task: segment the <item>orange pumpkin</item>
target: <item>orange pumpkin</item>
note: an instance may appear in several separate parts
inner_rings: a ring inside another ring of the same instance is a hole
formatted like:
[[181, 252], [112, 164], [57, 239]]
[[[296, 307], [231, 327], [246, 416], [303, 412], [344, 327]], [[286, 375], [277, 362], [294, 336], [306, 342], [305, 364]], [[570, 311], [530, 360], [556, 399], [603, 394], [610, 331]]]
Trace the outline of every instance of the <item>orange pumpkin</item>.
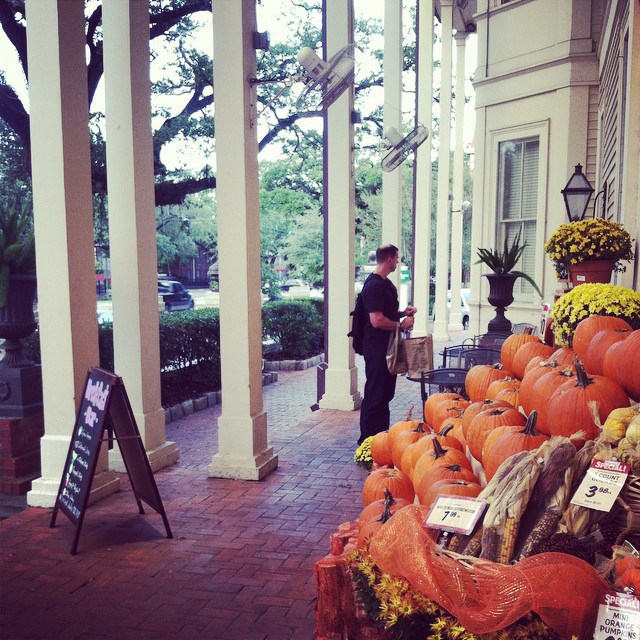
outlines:
[[432, 422], [430, 422], [430, 418], [432, 418], [433, 407], [443, 401], [452, 399], [459, 398], [459, 394], [451, 392], [443, 392], [439, 393], [434, 393], [428, 396], [428, 397], [425, 401], [423, 409], [424, 421], [433, 426]]
[[528, 334], [512, 334], [506, 338], [501, 347], [501, 361], [505, 369], [513, 371], [513, 362], [518, 349], [527, 342], [541, 342], [538, 337]]
[[556, 363], [561, 366], [573, 366], [574, 351], [569, 347], [562, 347], [555, 350], [553, 354], [548, 358], [549, 361]]
[[506, 425], [520, 425], [524, 426], [526, 422], [525, 416], [516, 409], [512, 407], [496, 407], [479, 413], [472, 421], [467, 432], [467, 446], [471, 454], [476, 460], [481, 461], [484, 443], [489, 433], [495, 428]]
[[480, 412], [490, 408], [494, 408], [500, 406], [511, 406], [505, 402], [486, 399], [480, 402], [474, 402], [465, 409], [462, 418], [462, 426], [463, 434], [466, 440], [469, 425], [474, 417]]
[[575, 368], [572, 364], [572, 368], [567, 367], [559, 369], [554, 369], [541, 376], [534, 384], [529, 394], [529, 400], [531, 407], [536, 409], [538, 413], [537, 426], [538, 431], [547, 435], [550, 435], [547, 424], [548, 406], [548, 401], [551, 396], [561, 385], [570, 380], [575, 380]]
[[572, 346], [575, 353], [583, 362], [589, 349], [592, 340], [599, 331], [606, 330], [625, 329], [630, 331], [632, 328], [623, 318], [597, 315], [593, 315], [585, 318], [578, 323], [572, 337]]
[[388, 439], [387, 446], [391, 452], [393, 448], [393, 442], [396, 436], [404, 431], [414, 429], [420, 424], [422, 423], [422, 420], [413, 420], [412, 417], [412, 409], [411, 409], [404, 420], [396, 423], [389, 428], [388, 433]]
[[391, 454], [391, 450], [389, 446], [389, 431], [384, 431], [374, 435], [374, 436], [371, 442], [371, 455], [375, 463], [382, 466], [393, 464]]
[[406, 500], [401, 498], [395, 498], [388, 489], [384, 489], [384, 498], [375, 501], [364, 507], [359, 516], [358, 521], [361, 525], [371, 520], [379, 519], [382, 514], [387, 504], [391, 514], [410, 503]]
[[415, 496], [415, 492], [410, 478], [397, 469], [393, 468], [382, 468], [371, 472], [364, 482], [362, 492], [363, 503], [365, 506], [377, 500], [383, 499], [385, 495], [384, 491], [385, 487], [395, 497], [404, 499], [412, 503]]
[[425, 451], [433, 449], [432, 441], [437, 440], [445, 448], [455, 448], [464, 453], [464, 450], [460, 442], [451, 436], [443, 435], [429, 434], [406, 447], [403, 454], [399, 465], [396, 465], [409, 477], [413, 477], [413, 470], [417, 461]]
[[495, 397], [495, 400], [500, 401], [504, 401], [508, 403], [515, 408], [519, 409], [521, 405], [520, 400], [520, 390], [519, 385], [510, 388], [506, 388], [499, 391]]
[[497, 363], [492, 365], [484, 364], [475, 365], [469, 369], [465, 378], [465, 390], [471, 402], [476, 402], [483, 401], [486, 397], [486, 393], [487, 389], [492, 382], [508, 377], [513, 377], [513, 374], [505, 369], [501, 363]]
[[608, 350], [612, 345], [625, 339], [631, 334], [631, 329], [606, 329], [597, 333], [591, 341], [590, 346], [583, 358], [583, 361], [586, 371], [591, 374], [603, 375], [603, 365], [605, 356]]
[[533, 341], [525, 343], [519, 347], [513, 359], [513, 367], [512, 369], [516, 377], [521, 380], [524, 376], [525, 370], [526, 367], [534, 356], [550, 357], [554, 350], [552, 347], [539, 340], [537, 342]]
[[603, 359], [602, 368], [602, 375], [619, 383], [622, 376], [623, 376], [626, 365], [622, 360], [623, 343], [627, 341], [626, 340], [614, 342], [606, 351]]
[[462, 451], [466, 451], [466, 440], [462, 428], [462, 416], [445, 420], [438, 431], [438, 436], [446, 436], [457, 441], [460, 445]]
[[436, 438], [432, 442], [432, 447], [426, 451], [419, 457], [414, 466], [412, 475], [412, 479], [415, 485], [418, 486], [422, 477], [427, 470], [435, 466], [456, 464], [466, 468], [471, 469], [471, 464], [465, 454], [456, 448], [444, 448]]
[[501, 380], [497, 380], [491, 383], [488, 388], [486, 395], [487, 399], [495, 399], [499, 392], [503, 390], [512, 390], [520, 386], [520, 381], [515, 378], [509, 377]]
[[524, 427], [517, 431], [508, 431], [499, 438], [487, 452], [487, 456], [483, 458], [483, 464], [485, 471], [487, 481], [489, 481], [503, 462], [517, 452], [537, 449], [541, 444], [549, 439], [549, 437], [536, 431], [535, 427], [537, 417], [537, 413], [534, 409], [529, 416]]
[[381, 513], [378, 516], [365, 519], [361, 516], [359, 520], [359, 528], [357, 542], [357, 547], [362, 548], [381, 527], [390, 519], [397, 509], [392, 510], [393, 498], [387, 490], [384, 501]]
[[625, 340], [620, 342], [620, 354], [624, 367], [624, 375], [619, 375], [618, 381], [626, 393], [635, 401], [640, 401], [640, 329], [632, 332]]
[[517, 425], [504, 425], [496, 428], [489, 432], [484, 442], [482, 453], [482, 458], [483, 464], [487, 458], [491, 449], [498, 439], [507, 433], [521, 431], [524, 427], [521, 424]]
[[415, 428], [402, 431], [395, 436], [392, 444], [391, 451], [393, 464], [399, 469], [403, 470], [400, 463], [404, 452], [407, 447], [420, 439], [424, 436], [431, 432], [425, 423], [419, 423]]
[[525, 374], [521, 382], [520, 391], [520, 402], [522, 408], [527, 416], [533, 409], [537, 408], [538, 399], [534, 399], [533, 390], [534, 386], [539, 379], [544, 375], [560, 368], [560, 365], [550, 360], [541, 360], [538, 364], [530, 368]]
[[446, 419], [457, 416], [462, 411], [468, 407], [470, 403], [468, 400], [458, 395], [457, 397], [446, 399], [433, 405], [429, 412], [428, 424], [434, 428], [439, 427]]
[[475, 481], [445, 479], [424, 486], [424, 490], [421, 494], [417, 494], [420, 504], [427, 506], [433, 504], [440, 495], [477, 497], [482, 489], [481, 485]]
[[617, 408], [630, 406], [629, 400], [623, 388], [614, 381], [602, 376], [595, 375], [591, 377], [587, 375], [581, 362], [576, 361], [576, 380], [571, 379], [559, 386], [550, 397], [546, 409], [546, 428], [550, 435], [557, 435], [569, 437], [580, 431], [584, 431], [585, 437], [580, 441], [576, 441], [576, 447], [582, 446], [585, 440], [594, 439], [599, 435], [600, 429], [594, 420], [590, 406], [590, 402], [595, 402], [595, 409], [602, 425], [611, 411]]

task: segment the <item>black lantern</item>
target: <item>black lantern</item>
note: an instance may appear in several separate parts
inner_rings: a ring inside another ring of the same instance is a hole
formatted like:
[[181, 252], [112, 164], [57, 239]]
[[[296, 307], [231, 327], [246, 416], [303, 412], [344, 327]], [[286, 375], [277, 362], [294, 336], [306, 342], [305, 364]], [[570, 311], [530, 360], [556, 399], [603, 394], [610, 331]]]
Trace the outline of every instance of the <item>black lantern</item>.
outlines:
[[582, 172], [582, 165], [578, 163], [575, 167], [575, 171], [564, 188], [561, 192], [564, 198], [566, 210], [570, 222], [583, 219], [594, 190], [586, 177]]

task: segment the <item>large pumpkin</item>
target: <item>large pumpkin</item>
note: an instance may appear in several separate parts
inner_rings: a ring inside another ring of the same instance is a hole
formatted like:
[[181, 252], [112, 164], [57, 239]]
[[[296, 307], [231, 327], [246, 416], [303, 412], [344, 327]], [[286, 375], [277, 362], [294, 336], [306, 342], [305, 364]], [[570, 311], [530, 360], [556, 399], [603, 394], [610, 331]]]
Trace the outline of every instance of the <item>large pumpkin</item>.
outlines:
[[396, 435], [391, 446], [391, 455], [393, 463], [398, 469], [403, 470], [400, 463], [403, 454], [406, 448], [431, 432], [425, 423], [420, 423], [413, 429], [404, 430]]
[[472, 402], [464, 411], [462, 418], [462, 428], [465, 442], [469, 425], [474, 417], [479, 413], [484, 410], [501, 406], [508, 407], [511, 405], [503, 401], [498, 401], [486, 399], [480, 402]]
[[440, 495], [460, 496], [471, 497], [477, 497], [482, 489], [481, 485], [476, 481], [454, 480], [446, 479], [424, 486], [424, 490], [421, 494], [417, 494], [420, 502], [423, 506], [428, 506], [434, 503]]
[[423, 411], [424, 419], [430, 426], [434, 426], [430, 420], [433, 419], [433, 415], [434, 407], [445, 400], [460, 398], [459, 393], [447, 392], [441, 392], [437, 393], [434, 393], [428, 396], [424, 403]]
[[484, 364], [476, 365], [470, 368], [465, 378], [465, 390], [471, 402], [479, 402], [485, 400], [487, 389], [492, 382], [508, 377], [513, 377], [513, 374], [505, 369], [501, 363], [496, 363], [492, 365]]
[[532, 410], [537, 408], [537, 400], [534, 399], [533, 390], [535, 383], [544, 375], [560, 368], [558, 364], [549, 360], [541, 360], [538, 364], [530, 368], [524, 376], [521, 382], [520, 389], [520, 405], [527, 416]]
[[591, 374], [603, 375], [603, 365], [605, 356], [608, 350], [612, 345], [625, 339], [632, 333], [631, 329], [606, 329], [597, 333], [592, 339], [589, 348], [582, 358], [586, 371]]
[[404, 499], [412, 503], [415, 496], [415, 492], [410, 478], [397, 469], [393, 468], [381, 468], [371, 472], [364, 482], [362, 492], [362, 499], [365, 506], [377, 500], [385, 498], [385, 487], [394, 497]]
[[432, 442], [433, 446], [422, 454], [416, 462], [413, 469], [412, 478], [413, 483], [418, 486], [423, 475], [427, 470], [435, 466], [456, 464], [466, 468], [471, 469], [471, 464], [465, 454], [458, 449], [454, 448], [444, 448], [436, 438]]
[[510, 377], [500, 380], [496, 380], [490, 384], [486, 394], [487, 399], [495, 400], [500, 392], [504, 390], [512, 390], [520, 386], [520, 381], [515, 378]]
[[585, 440], [594, 439], [599, 435], [600, 430], [595, 421], [590, 403], [594, 403], [594, 407], [600, 424], [604, 424], [609, 413], [617, 408], [629, 406], [629, 400], [623, 388], [614, 381], [602, 376], [595, 375], [589, 378], [579, 360], [576, 364], [576, 379], [565, 382], [550, 396], [546, 410], [546, 431], [551, 435], [557, 435], [569, 437], [580, 431], [584, 432], [584, 438], [576, 442], [576, 446], [581, 446]]
[[455, 448], [464, 453], [464, 449], [461, 443], [456, 439], [450, 436], [444, 435], [429, 434], [406, 447], [400, 461], [396, 466], [410, 477], [412, 477], [414, 468], [417, 461], [425, 451], [432, 450], [433, 446], [432, 441], [437, 440], [445, 448]]
[[496, 428], [505, 425], [520, 425], [524, 426], [526, 419], [524, 415], [516, 409], [512, 407], [498, 407], [480, 412], [470, 423], [467, 433], [467, 446], [472, 456], [478, 461], [482, 461], [482, 452], [485, 440], [490, 432]]
[[592, 340], [596, 334], [603, 330], [625, 329], [630, 331], [632, 328], [623, 318], [606, 316], [594, 315], [585, 318], [579, 322], [573, 334], [572, 341], [572, 346], [576, 355], [584, 362]]
[[387, 446], [391, 452], [393, 448], [393, 443], [396, 436], [405, 431], [415, 429], [418, 425], [422, 423], [422, 420], [412, 420], [412, 410], [410, 410], [405, 420], [395, 423], [389, 428], [388, 435]]
[[406, 505], [411, 504], [405, 499], [394, 497], [388, 489], [384, 489], [384, 498], [375, 501], [364, 507], [359, 516], [358, 521], [361, 525], [371, 520], [379, 519], [382, 514], [384, 509], [387, 504], [391, 514]]
[[430, 408], [427, 422], [434, 430], [439, 427], [446, 419], [459, 416], [469, 405], [470, 401], [460, 395], [456, 397], [447, 399], [437, 403]]
[[530, 407], [536, 409], [538, 413], [537, 426], [538, 431], [550, 435], [547, 424], [548, 406], [548, 401], [551, 396], [561, 385], [570, 380], [575, 380], [575, 365], [558, 369], [554, 369], [543, 375], [536, 381], [531, 389], [528, 393], [528, 402]]
[[486, 451], [487, 456], [483, 456], [483, 464], [487, 481], [489, 481], [503, 462], [514, 454], [520, 451], [524, 451], [537, 449], [542, 443], [549, 439], [549, 437], [536, 431], [535, 427], [537, 416], [535, 409], [528, 417], [524, 427], [516, 431], [507, 431], [493, 443], [490, 449]]
[[501, 361], [505, 369], [513, 371], [513, 362], [518, 349], [527, 342], [541, 342], [538, 337], [528, 334], [512, 334], [506, 338], [501, 347]]
[[555, 350], [548, 360], [562, 366], [573, 366], [574, 352], [570, 347], [562, 347]]
[[375, 463], [381, 466], [393, 465], [391, 451], [389, 444], [389, 431], [383, 431], [373, 436], [371, 443], [371, 455]]
[[524, 376], [526, 367], [534, 356], [539, 356], [545, 358], [551, 356], [554, 350], [551, 346], [546, 344], [541, 341], [536, 342], [532, 341], [520, 346], [513, 359], [513, 372], [518, 379], [522, 380]]
[[452, 418], [445, 420], [438, 431], [438, 435], [443, 436], [447, 436], [451, 439], [456, 440], [460, 445], [462, 451], [466, 451], [466, 438], [465, 438], [462, 426], [462, 416], [456, 418]]
[[624, 368], [624, 375], [619, 375], [618, 381], [627, 394], [635, 401], [640, 401], [640, 329], [635, 331], [624, 340], [620, 342], [620, 354]]

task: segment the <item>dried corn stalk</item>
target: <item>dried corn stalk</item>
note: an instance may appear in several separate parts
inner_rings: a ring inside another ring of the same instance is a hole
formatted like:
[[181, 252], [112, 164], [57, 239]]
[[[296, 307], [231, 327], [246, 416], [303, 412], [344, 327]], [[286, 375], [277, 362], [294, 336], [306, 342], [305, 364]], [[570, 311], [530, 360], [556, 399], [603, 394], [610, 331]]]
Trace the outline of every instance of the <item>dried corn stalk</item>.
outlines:
[[[505, 483], [507, 478], [520, 461], [527, 457], [528, 452], [523, 451], [515, 454], [503, 462], [487, 485], [483, 489], [477, 497], [486, 501], [491, 504]], [[483, 528], [481, 525], [473, 534], [465, 536], [464, 535], [454, 536], [447, 549], [461, 553], [464, 551], [465, 555], [477, 557], [480, 553], [483, 534]]]
[[573, 466], [576, 456], [576, 450], [569, 438], [552, 438], [550, 445], [550, 450], [545, 460], [537, 483], [522, 520], [519, 538], [516, 544], [516, 555], [519, 559], [530, 555], [536, 546], [542, 541], [547, 539], [554, 533], [571, 496], [570, 490], [572, 485], [573, 473]]
[[485, 515], [483, 524], [482, 547], [481, 558], [508, 563], [512, 556], [519, 522], [528, 502], [540, 472], [542, 459], [538, 456], [537, 451], [527, 452], [506, 476], [497, 489], [496, 494]]

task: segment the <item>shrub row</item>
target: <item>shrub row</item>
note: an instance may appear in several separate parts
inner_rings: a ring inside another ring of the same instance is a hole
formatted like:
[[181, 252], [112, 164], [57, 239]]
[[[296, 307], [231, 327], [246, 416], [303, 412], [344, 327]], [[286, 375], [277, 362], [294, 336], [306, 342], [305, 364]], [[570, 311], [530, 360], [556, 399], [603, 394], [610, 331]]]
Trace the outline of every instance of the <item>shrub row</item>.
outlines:
[[[159, 328], [160, 338], [161, 402], [164, 407], [197, 397], [206, 392], [220, 389], [220, 334], [219, 313], [217, 309], [210, 308], [160, 315]], [[305, 358], [323, 352], [323, 326], [322, 301], [293, 300], [266, 303], [263, 308], [263, 335], [274, 340], [279, 344], [278, 358]], [[113, 330], [110, 324], [99, 326], [100, 367], [114, 372]], [[27, 341], [26, 356], [40, 364], [39, 335], [37, 331]]]

